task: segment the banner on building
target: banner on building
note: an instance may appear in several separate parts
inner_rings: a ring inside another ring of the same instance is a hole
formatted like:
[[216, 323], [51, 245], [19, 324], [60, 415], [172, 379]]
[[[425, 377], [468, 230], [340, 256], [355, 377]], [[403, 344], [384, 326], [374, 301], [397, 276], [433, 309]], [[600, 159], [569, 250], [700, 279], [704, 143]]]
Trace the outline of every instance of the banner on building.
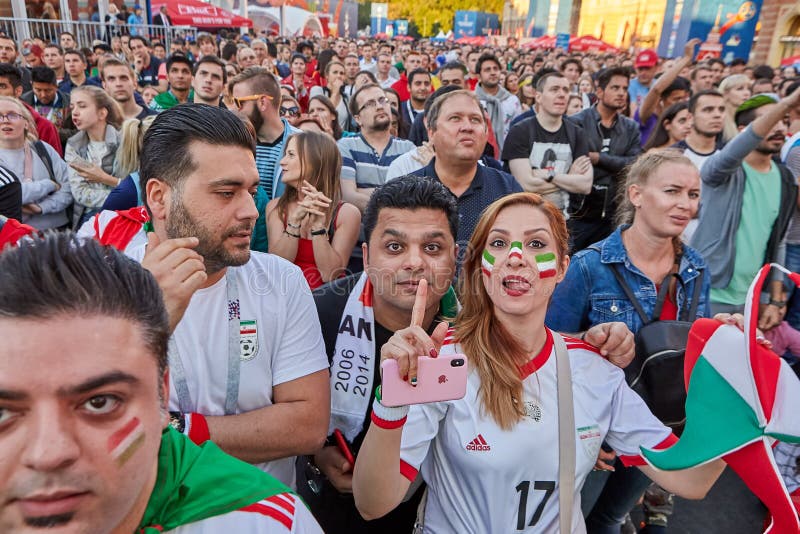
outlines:
[[736, 58], [748, 59], [752, 48], [755, 31], [762, 5], [762, 0], [668, 0], [665, 12], [665, 19], [658, 51], [659, 55], [665, 57], [674, 57], [682, 54], [683, 45], [691, 38], [699, 38], [701, 42], [697, 56], [698, 60], [718, 57], [727, 63]]

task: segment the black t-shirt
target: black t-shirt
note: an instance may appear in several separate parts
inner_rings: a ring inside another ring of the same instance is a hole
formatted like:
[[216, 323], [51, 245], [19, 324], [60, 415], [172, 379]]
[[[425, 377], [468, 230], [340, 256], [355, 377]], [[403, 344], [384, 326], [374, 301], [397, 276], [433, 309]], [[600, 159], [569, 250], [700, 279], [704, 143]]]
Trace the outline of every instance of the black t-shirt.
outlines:
[[579, 135], [570, 136], [567, 130], [568, 124], [563, 120], [561, 126], [556, 132], [550, 132], [540, 125], [536, 116], [520, 122], [512, 127], [505, 140], [502, 153], [502, 159], [507, 162], [516, 159], [524, 158], [529, 160], [532, 168], [554, 170], [556, 174], [567, 174], [574, 160], [581, 156], [588, 154], [588, 147], [584, 138]]

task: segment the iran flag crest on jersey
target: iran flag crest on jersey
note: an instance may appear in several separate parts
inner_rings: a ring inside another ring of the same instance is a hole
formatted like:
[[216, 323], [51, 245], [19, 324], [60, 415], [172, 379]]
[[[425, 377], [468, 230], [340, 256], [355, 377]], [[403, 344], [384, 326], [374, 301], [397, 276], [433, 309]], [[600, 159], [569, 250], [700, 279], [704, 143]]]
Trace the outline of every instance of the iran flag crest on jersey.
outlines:
[[691, 328], [685, 354], [684, 375], [687, 391], [685, 429], [679, 441], [671, 447], [661, 451], [643, 450], [643, 457], [656, 468], [667, 470], [686, 469], [721, 458], [731, 467], [770, 510], [773, 521], [765, 532], [776, 534], [800, 534], [800, 521], [774, 458], [772, 448], [776, 440], [791, 443], [800, 443], [800, 417], [796, 414], [800, 402], [800, 382], [785, 360], [757, 342], [756, 335], [761, 288], [773, 266], [788, 275], [794, 283], [800, 285], [800, 276], [774, 264], [763, 267], [749, 289], [745, 311], [745, 333], [733, 326], [709, 319], [698, 319]]
[[257, 321], [253, 320], [240, 320], [240, 332], [239, 330], [241, 352], [240, 357], [241, 361], [248, 361], [254, 358], [258, 352], [258, 342]]

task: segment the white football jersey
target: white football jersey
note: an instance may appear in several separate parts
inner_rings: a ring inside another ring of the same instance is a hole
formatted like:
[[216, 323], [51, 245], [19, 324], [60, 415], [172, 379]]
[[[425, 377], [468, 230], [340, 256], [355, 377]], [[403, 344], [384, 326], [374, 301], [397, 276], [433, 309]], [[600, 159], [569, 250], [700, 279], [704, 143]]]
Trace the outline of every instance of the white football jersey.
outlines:
[[[412, 481], [419, 469], [429, 488], [424, 527], [426, 533], [476, 534], [525, 532], [550, 534], [558, 531], [559, 499], [559, 458], [556, 360], [552, 337], [550, 331], [542, 352], [522, 369], [526, 417], [510, 430], [502, 430], [483, 409], [479, 394], [480, 379], [474, 370], [470, 373], [465, 397], [459, 400], [412, 406], [403, 429], [401, 447], [401, 473]], [[573, 534], [586, 532], [581, 510], [580, 489], [595, 464], [603, 439], [631, 464], [639, 463], [639, 446], [660, 448], [675, 441], [671, 431], [654, 417], [638, 395], [627, 386], [622, 371], [607, 361], [592, 347], [578, 340], [566, 338], [572, 373], [575, 420], [576, 474], [572, 527]], [[463, 353], [457, 343], [442, 347], [442, 354]]]
[[[240, 380], [237, 413], [244, 413], [271, 405], [273, 386], [294, 380], [329, 367], [318, 317], [308, 284], [297, 266], [277, 256], [252, 251], [249, 262], [243, 266], [227, 268], [237, 278], [241, 331]], [[174, 333], [183, 366], [192, 403], [191, 411], [210, 416], [225, 416], [224, 409], [227, 389], [229, 329], [226, 276], [212, 286], [196, 291]], [[294, 456], [256, 465], [289, 486], [294, 487]], [[175, 383], [171, 374], [169, 410], [180, 410]], [[144, 255], [144, 246], [128, 254], [139, 262]]]
[[283, 493], [258, 502], [236, 511], [181, 526], [168, 532], [175, 534], [296, 534], [322, 534], [322, 530], [310, 512], [299, 498], [291, 494]]

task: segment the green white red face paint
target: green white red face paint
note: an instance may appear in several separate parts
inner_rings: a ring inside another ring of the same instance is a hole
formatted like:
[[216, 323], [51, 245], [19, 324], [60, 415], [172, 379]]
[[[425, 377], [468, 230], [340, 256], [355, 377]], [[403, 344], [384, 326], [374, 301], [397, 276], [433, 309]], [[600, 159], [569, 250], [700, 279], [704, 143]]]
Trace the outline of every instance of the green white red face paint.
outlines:
[[513, 241], [511, 245], [509, 252], [509, 258], [515, 257], [522, 260], [522, 243], [518, 241]]
[[548, 252], [540, 255], [536, 255], [535, 259], [540, 278], [548, 278], [556, 275], [556, 257], [554, 253]]
[[482, 257], [482, 272], [488, 276], [491, 275], [493, 268], [495, 260], [494, 256], [491, 255], [488, 250], [484, 250]]
[[144, 442], [145, 435], [144, 430], [144, 426], [138, 418], [134, 417], [120, 429], [110, 436], [108, 440], [108, 449], [118, 466], [122, 466], [127, 460], [131, 458]]

